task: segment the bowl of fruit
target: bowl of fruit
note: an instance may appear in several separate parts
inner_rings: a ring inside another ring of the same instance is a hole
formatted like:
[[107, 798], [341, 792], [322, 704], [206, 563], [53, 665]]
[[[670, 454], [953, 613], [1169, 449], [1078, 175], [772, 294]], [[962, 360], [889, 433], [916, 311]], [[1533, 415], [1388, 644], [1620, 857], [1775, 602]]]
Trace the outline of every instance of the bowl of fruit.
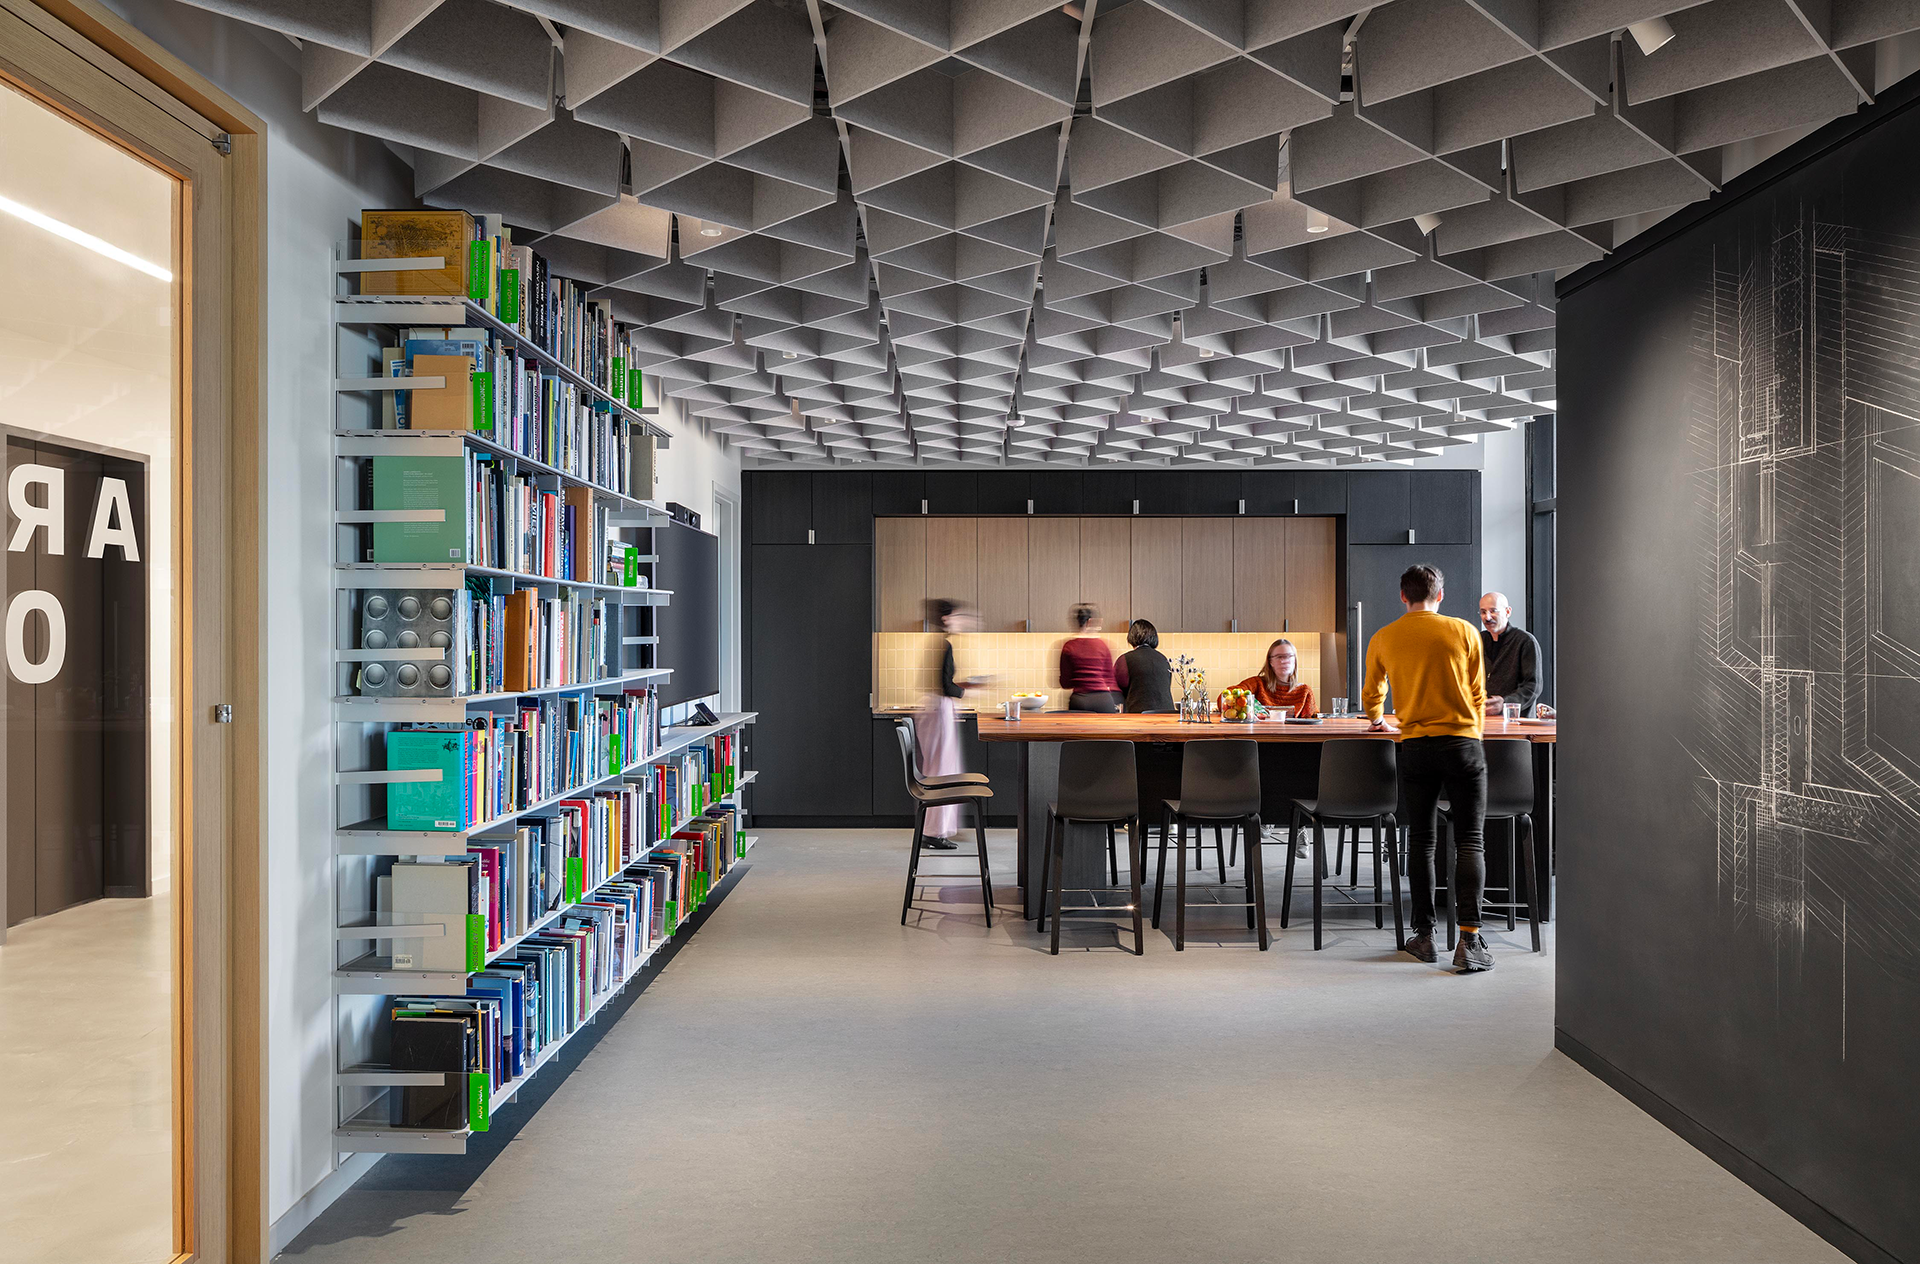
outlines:
[[1047, 694], [1038, 692], [1020, 692], [1012, 695], [1012, 699], [1017, 702], [1021, 710], [1038, 710], [1043, 707], [1047, 699]]

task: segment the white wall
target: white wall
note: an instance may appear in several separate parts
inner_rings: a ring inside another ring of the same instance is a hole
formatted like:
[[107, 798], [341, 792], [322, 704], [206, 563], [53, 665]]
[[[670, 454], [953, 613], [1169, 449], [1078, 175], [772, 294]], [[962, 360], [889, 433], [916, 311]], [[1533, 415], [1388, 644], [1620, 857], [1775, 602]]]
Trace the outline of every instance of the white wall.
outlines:
[[1529, 514], [1526, 492], [1526, 432], [1524, 424], [1508, 432], [1483, 436], [1482, 495], [1482, 582], [1486, 590], [1505, 593], [1523, 623], [1526, 606], [1527, 577], [1526, 556]]

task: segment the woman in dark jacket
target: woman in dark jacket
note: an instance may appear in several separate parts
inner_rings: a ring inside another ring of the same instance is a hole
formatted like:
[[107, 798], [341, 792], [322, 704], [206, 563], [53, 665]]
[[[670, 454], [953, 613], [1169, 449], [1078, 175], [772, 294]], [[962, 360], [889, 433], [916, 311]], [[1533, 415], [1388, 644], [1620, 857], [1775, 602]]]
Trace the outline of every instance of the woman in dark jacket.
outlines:
[[1176, 710], [1171, 694], [1171, 664], [1159, 651], [1157, 630], [1151, 622], [1137, 618], [1130, 624], [1127, 640], [1133, 648], [1117, 660], [1114, 667], [1116, 682], [1125, 695], [1124, 710], [1129, 713], [1172, 712]]

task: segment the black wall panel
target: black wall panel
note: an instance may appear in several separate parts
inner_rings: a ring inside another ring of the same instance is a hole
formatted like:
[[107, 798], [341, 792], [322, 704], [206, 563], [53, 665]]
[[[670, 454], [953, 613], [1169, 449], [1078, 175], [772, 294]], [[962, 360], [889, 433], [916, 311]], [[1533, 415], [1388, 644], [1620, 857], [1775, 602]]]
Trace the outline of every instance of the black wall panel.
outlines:
[[1920, 1129], [1914, 1050], [1920, 1034], [1920, 613], [1920, 387], [1914, 376], [1920, 198], [1913, 175], [1920, 112], [1882, 104], [1803, 142], [1634, 256], [1576, 278], [1560, 301], [1558, 468], [1560, 791], [1557, 1026], [1561, 1043], [1860, 1260], [1920, 1260], [1914, 1140]]
[[1481, 590], [1479, 549], [1470, 545], [1353, 545], [1348, 548], [1348, 601], [1362, 603], [1363, 635], [1368, 638], [1384, 624], [1401, 616], [1406, 611], [1399, 598], [1399, 579], [1404, 570], [1417, 563], [1440, 567], [1446, 583], [1441, 613], [1477, 624], [1477, 608]]

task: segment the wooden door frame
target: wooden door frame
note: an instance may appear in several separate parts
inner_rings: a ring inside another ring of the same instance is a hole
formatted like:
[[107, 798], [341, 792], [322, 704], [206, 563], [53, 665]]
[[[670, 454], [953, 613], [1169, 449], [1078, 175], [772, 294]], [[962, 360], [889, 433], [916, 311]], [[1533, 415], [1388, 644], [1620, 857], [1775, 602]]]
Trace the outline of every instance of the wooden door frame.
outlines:
[[[0, 76], [68, 117], [183, 179], [190, 236], [178, 243], [182, 269], [189, 280], [178, 326], [184, 344], [176, 454], [176, 721], [181, 761], [176, 774], [176, 893], [181, 907], [175, 1037], [176, 1235], [189, 1249], [180, 1259], [215, 1264], [257, 1264], [266, 1254], [264, 958], [266, 875], [260, 784], [262, 755], [260, 494], [264, 316], [265, 124], [96, 0], [0, 0]], [[219, 704], [231, 705], [232, 722], [215, 723]]]

